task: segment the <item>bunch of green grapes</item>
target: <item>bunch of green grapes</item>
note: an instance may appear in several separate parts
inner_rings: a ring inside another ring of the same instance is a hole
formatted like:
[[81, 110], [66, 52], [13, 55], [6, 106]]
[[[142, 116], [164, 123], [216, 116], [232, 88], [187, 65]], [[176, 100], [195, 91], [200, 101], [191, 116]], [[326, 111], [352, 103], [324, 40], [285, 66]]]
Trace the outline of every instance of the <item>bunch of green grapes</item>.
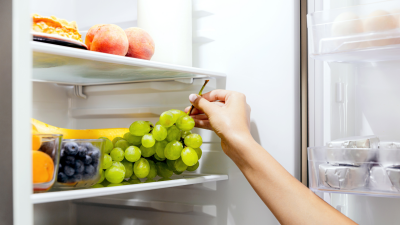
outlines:
[[[181, 110], [171, 109], [171, 110], [163, 112], [155, 126], [150, 121], [136, 121], [130, 125], [129, 132], [122, 137], [116, 137], [112, 141], [106, 138], [106, 146], [103, 161], [103, 169], [100, 171], [101, 177], [97, 184], [93, 186], [94, 188], [126, 185], [142, 183], [141, 179], [146, 178], [145, 183], [169, 180], [173, 174], [180, 174], [185, 171], [195, 171], [199, 166], [199, 160], [202, 155], [202, 151], [200, 147], [202, 143], [201, 135], [190, 132], [194, 127], [195, 123], [193, 119]], [[158, 180], [154, 179], [159, 176]]]

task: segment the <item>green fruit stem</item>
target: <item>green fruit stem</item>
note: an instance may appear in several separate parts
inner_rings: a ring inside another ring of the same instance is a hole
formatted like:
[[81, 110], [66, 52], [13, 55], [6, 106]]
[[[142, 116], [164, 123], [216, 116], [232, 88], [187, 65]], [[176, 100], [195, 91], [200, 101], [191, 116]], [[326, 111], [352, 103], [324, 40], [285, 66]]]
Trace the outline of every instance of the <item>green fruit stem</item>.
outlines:
[[[210, 80], [205, 80], [205, 81], [201, 89], [202, 90], [200, 90], [198, 95], [200, 95], [201, 97], [202, 93], [202, 92], [209, 81]], [[190, 116], [194, 108], [193, 104], [187, 114], [189, 116]]]

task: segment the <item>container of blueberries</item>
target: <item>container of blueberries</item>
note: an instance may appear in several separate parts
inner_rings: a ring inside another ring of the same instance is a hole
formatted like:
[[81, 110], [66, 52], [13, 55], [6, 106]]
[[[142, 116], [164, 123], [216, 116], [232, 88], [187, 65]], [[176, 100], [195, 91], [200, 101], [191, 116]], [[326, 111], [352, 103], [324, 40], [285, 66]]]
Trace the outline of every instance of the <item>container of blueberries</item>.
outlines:
[[100, 171], [102, 167], [102, 163], [104, 151], [105, 141], [104, 139], [64, 139], [61, 146], [59, 169], [58, 170], [57, 182], [53, 189], [60, 189], [85, 188], [93, 186], [100, 178]]

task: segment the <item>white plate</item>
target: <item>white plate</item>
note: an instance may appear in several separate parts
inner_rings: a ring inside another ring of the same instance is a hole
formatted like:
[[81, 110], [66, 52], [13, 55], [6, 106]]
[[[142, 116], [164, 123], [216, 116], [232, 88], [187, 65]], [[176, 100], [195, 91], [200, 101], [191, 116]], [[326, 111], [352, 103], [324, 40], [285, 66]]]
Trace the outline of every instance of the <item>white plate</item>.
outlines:
[[36, 41], [54, 44], [59, 45], [84, 49], [87, 49], [87, 46], [83, 43], [79, 41], [69, 38], [65, 37], [55, 34], [40, 33], [40, 32], [31, 31], [31, 33], [33, 36], [33, 40]]

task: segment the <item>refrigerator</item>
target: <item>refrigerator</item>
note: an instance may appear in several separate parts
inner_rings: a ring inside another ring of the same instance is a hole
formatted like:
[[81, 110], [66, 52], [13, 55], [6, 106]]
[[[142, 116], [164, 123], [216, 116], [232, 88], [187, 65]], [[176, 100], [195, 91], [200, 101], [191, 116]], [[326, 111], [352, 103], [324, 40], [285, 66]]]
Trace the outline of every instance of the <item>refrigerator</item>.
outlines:
[[228, 89], [244, 93], [251, 108], [251, 132], [256, 141], [268, 151], [295, 177], [300, 180], [301, 168], [300, 65], [300, 1], [286, 1], [192, 0], [192, 66], [133, 59], [32, 41], [31, 28], [33, 13], [76, 21], [83, 38], [88, 29], [95, 24], [115, 24], [124, 29], [138, 26], [138, 0], [59, 1], [43, 0], [6, 0], [0, 2], [1, 51], [1, 114], [1, 140], [3, 147], [0, 153], [2, 180], [0, 199], [0, 224], [57, 224], [61, 225], [94, 224], [144, 225], [151, 224], [278, 224], [277, 220], [259, 198], [235, 164], [223, 153], [218, 136], [209, 130], [193, 129], [203, 137], [203, 153], [198, 170], [177, 180], [120, 187], [50, 192], [35, 194], [32, 190], [31, 158], [28, 151], [31, 147], [31, 117], [54, 126], [73, 129], [86, 129], [127, 127], [136, 120], [147, 120], [155, 123], [162, 112], [174, 108], [183, 110], [189, 104], [188, 95], [199, 91], [205, 79], [210, 80], [203, 93], [216, 89]]

